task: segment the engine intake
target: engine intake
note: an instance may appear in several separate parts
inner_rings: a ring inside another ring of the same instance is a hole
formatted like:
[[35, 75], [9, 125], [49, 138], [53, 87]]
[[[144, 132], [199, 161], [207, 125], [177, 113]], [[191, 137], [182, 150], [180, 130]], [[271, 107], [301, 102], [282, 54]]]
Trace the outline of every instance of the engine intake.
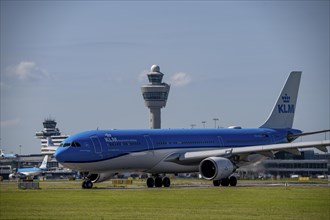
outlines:
[[233, 164], [229, 159], [221, 157], [211, 157], [204, 159], [200, 164], [199, 169], [200, 173], [204, 179], [211, 180], [218, 180], [226, 178], [231, 175], [234, 171], [234, 169], [235, 169]]
[[88, 173], [87, 178], [89, 179], [94, 183], [102, 182], [108, 180], [115, 175], [112, 173]]

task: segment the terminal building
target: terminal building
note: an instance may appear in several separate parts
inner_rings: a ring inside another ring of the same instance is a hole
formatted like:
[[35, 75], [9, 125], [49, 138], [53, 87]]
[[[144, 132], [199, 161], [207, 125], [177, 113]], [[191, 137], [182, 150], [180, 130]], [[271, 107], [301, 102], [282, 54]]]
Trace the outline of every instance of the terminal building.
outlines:
[[284, 151], [278, 152], [276, 155], [275, 160], [264, 160], [263, 165], [268, 174], [275, 176], [288, 177], [293, 175], [297, 176], [316, 177], [314, 176], [328, 175], [330, 170], [330, 154], [315, 154], [313, 150], [301, 151], [301, 155], [294, 155]]
[[290, 153], [282, 151], [276, 153], [274, 159], [268, 159], [264, 160], [260, 163], [252, 165], [245, 167], [239, 168], [238, 171], [240, 178], [245, 179], [268, 178], [289, 178], [293, 176], [311, 177], [313, 178], [321, 176], [325, 177], [330, 175], [330, 153], [326, 153], [318, 154], [311, 150], [303, 151], [302, 150], [301, 155], [294, 155]]

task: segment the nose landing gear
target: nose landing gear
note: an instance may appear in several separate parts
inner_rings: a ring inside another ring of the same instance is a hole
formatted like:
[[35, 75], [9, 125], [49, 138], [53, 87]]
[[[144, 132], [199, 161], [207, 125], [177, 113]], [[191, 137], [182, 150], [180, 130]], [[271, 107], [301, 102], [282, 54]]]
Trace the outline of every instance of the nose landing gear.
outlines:
[[93, 182], [91, 180], [87, 179], [85, 179], [82, 184], [82, 188], [85, 189], [91, 189], [93, 186]]

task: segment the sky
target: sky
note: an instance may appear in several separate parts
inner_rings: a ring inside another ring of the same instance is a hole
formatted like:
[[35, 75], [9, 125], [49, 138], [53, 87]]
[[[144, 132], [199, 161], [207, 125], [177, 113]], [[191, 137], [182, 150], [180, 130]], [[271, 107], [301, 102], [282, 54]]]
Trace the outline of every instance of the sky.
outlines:
[[[192, 123], [202, 129], [204, 120], [206, 128], [215, 128], [213, 118], [219, 118], [217, 126], [226, 127], [234, 125], [245, 127], [259, 127], [267, 118], [289, 73], [294, 70], [303, 72], [296, 111], [294, 127], [306, 131], [329, 129], [329, 59], [329, 9], [329, 1], [131, 1], [1, 1], [0, 61], [1, 67], [1, 147], [8, 153], [18, 153], [20, 144], [22, 154], [40, 153], [40, 140], [35, 138], [35, 132], [43, 130], [42, 121], [49, 116], [57, 121], [57, 126], [63, 134], [73, 134], [83, 131], [97, 129], [149, 129], [149, 111], [144, 105], [140, 87], [148, 82], [146, 75], [153, 64], [159, 65], [165, 82], [172, 85], [166, 107], [162, 109], [162, 128], [190, 128]], [[324, 139], [325, 134], [308, 138]]]

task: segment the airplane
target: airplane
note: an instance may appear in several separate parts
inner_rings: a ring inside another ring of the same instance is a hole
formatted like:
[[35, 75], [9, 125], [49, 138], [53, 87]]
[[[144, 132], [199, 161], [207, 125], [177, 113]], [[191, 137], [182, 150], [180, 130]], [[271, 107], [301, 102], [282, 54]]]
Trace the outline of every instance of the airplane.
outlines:
[[17, 156], [17, 154], [5, 154], [3, 151], [3, 149], [0, 149], [0, 157], [1, 159], [12, 158], [16, 158]]
[[20, 177], [32, 177], [39, 175], [44, 171], [48, 168], [47, 167], [48, 155], [46, 155], [43, 160], [41, 165], [38, 167], [26, 168], [22, 168], [17, 170], [16, 175], [12, 174], [11, 173], [10, 178], [14, 178], [17, 174]]
[[297, 137], [330, 131], [326, 130], [304, 133], [300, 130], [292, 128], [302, 71], [292, 71], [289, 76], [266, 122], [257, 128], [245, 128], [234, 126], [228, 128], [208, 129], [160, 129], [138, 130], [93, 130], [76, 134], [64, 140], [55, 153], [56, 160], [65, 167], [80, 171], [84, 178], [82, 188], [92, 188], [94, 183], [105, 181], [120, 172], [144, 172], [150, 174], [147, 183], [147, 187], [170, 187], [170, 179], [165, 174], [173, 174], [199, 172], [204, 179], [212, 180], [214, 186], [237, 186], [237, 179], [234, 172], [240, 167], [254, 163], [266, 158], [272, 158], [277, 151], [285, 151], [296, 154], [300, 153], [299, 148], [316, 148], [327, 153], [326, 147], [330, 145], [330, 140], [302, 142], [292, 143]]

